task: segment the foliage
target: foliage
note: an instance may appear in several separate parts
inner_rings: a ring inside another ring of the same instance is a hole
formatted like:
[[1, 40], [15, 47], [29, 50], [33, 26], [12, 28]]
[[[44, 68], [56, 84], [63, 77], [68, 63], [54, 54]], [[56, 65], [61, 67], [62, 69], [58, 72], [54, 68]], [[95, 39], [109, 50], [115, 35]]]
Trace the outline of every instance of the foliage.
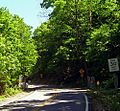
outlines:
[[8, 96], [12, 96], [18, 93], [21, 93], [22, 91], [23, 90], [16, 88], [14, 88], [10, 87], [12, 88], [7, 88], [5, 92], [5, 96], [7, 97]]
[[40, 4], [42, 8], [45, 7], [45, 8], [49, 8], [51, 6], [52, 7], [55, 0], [42, 0], [44, 1]]
[[91, 90], [89, 93], [90, 97], [91, 95], [92, 100], [95, 110], [99, 110], [99, 109], [107, 111], [119, 111], [120, 109], [120, 100], [119, 102], [120, 94], [120, 89], [106, 89], [108, 90], [102, 89], [94, 89], [96, 90]]
[[106, 80], [109, 78], [112, 78], [112, 76], [108, 71], [108, 58], [112, 58], [115, 57], [120, 58], [120, 38], [119, 40], [120, 34], [120, 17], [119, 19], [120, 13], [120, 2], [115, 0], [44, 0], [41, 6], [45, 8], [54, 7], [53, 12], [51, 13], [49, 21], [44, 23], [34, 31], [34, 37], [35, 41], [36, 39], [37, 49], [39, 53], [39, 58], [37, 64], [38, 72], [41, 73], [56, 73], [54, 74], [63, 73], [68, 73], [67, 71], [68, 67], [70, 70], [69, 74], [74, 75], [79, 74], [80, 67], [81, 68], [85, 69], [85, 78], [87, 75], [91, 76], [95, 76], [97, 80], [101, 81]]
[[0, 96], [0, 100], [5, 98], [5, 95], [1, 95], [3, 96]]
[[105, 90], [106, 89], [114, 88], [114, 80], [115, 79], [111, 78], [107, 80], [102, 82], [101, 88], [102, 86]]
[[34, 40], [30, 37], [31, 35], [30, 26], [27, 26], [19, 16], [10, 14], [8, 9], [4, 8], [0, 8], [0, 46], [0, 87], [1, 85], [0, 89], [1, 89], [3, 93], [7, 88], [12, 87], [18, 83], [18, 79], [19, 75], [26, 76], [30, 75], [33, 67], [35, 64], [37, 60], [37, 54], [36, 47], [34, 44]]

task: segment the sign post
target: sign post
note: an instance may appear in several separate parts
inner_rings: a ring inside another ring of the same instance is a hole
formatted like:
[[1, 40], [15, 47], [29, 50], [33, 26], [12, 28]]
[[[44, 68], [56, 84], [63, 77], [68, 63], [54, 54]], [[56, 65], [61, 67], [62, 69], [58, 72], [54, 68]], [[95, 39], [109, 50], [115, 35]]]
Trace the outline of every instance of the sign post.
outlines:
[[42, 79], [43, 78], [43, 74], [40, 74], [40, 78]]
[[[110, 58], [112, 59], [108, 59], [109, 70], [110, 72], [114, 72], [119, 71], [119, 67], [118, 60], [117, 58]], [[118, 75], [116, 74], [114, 74], [114, 84], [115, 88], [118, 88]]]
[[23, 87], [22, 86], [22, 84], [23, 80], [22, 82], [23, 78], [22, 76], [19, 76], [19, 88]]

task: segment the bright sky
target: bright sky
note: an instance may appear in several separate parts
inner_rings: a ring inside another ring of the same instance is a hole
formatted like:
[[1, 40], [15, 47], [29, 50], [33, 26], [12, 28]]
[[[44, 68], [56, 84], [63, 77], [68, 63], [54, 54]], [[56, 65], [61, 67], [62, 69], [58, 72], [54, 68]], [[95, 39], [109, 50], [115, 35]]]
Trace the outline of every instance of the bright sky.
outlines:
[[7, 10], [8, 8], [11, 14], [16, 14], [20, 16], [22, 18], [24, 18], [24, 22], [28, 25], [33, 26], [33, 29], [37, 28], [38, 25], [39, 27], [41, 23], [47, 21], [47, 17], [41, 17], [40, 14], [43, 15], [40, 13], [44, 11], [44, 9], [41, 9], [40, 4], [43, 0], [0, 0], [0, 7], [7, 7]]

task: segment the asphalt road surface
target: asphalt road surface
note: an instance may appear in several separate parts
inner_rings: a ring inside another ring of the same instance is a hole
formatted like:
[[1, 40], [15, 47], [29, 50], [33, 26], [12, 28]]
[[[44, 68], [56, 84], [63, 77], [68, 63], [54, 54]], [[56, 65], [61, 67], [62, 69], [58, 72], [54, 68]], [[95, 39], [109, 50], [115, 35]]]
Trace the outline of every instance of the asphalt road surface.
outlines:
[[3, 104], [5, 105], [0, 105], [0, 111], [92, 111], [90, 103], [88, 98], [86, 94], [85, 95], [86, 90], [75, 89], [71, 89], [57, 88], [53, 86], [41, 85], [30, 85], [29, 88], [29, 90], [31, 90], [34, 92], [22, 98], [20, 98], [14, 101], [12, 101], [9, 103]]

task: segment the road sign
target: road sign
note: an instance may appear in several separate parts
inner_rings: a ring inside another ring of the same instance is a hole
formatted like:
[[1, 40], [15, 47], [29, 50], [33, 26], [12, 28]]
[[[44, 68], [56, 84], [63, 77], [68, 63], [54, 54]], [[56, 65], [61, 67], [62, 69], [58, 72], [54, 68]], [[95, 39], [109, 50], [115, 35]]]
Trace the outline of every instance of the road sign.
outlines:
[[101, 85], [100, 84], [99, 80], [98, 82], [97, 80], [97, 86]]
[[22, 83], [23, 77], [21, 76], [19, 76], [19, 83]]
[[82, 69], [81, 68], [79, 72], [81, 73], [83, 73], [86, 72]]
[[84, 75], [84, 72], [86, 72], [82, 69], [80, 69], [79, 73], [80, 71], [80, 75], [83, 79]]
[[118, 59], [116, 58], [110, 58], [112, 59], [108, 59], [109, 69], [110, 73], [111, 72], [119, 71]]
[[40, 74], [40, 78], [42, 79], [43, 78], [43, 74]]

